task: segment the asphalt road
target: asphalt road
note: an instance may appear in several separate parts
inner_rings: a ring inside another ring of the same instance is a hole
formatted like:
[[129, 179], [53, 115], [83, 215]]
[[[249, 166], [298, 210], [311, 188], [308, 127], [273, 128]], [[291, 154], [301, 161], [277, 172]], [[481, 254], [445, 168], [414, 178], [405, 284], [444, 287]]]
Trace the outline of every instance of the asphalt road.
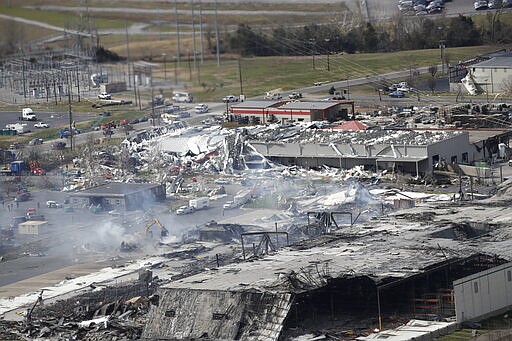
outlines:
[[[38, 122], [42, 122], [47, 123], [50, 127], [65, 126], [69, 126], [69, 117], [68, 113], [44, 112], [35, 112], [38, 121], [20, 121], [19, 118], [21, 116], [21, 112], [0, 112], [0, 127], [3, 128], [8, 124], [19, 123], [23, 123], [27, 124], [25, 127], [31, 131], [36, 131], [39, 129], [45, 129], [43, 128], [35, 128], [34, 124]], [[98, 116], [94, 113], [73, 113], [73, 120], [77, 122], [89, 120], [93, 119]]]

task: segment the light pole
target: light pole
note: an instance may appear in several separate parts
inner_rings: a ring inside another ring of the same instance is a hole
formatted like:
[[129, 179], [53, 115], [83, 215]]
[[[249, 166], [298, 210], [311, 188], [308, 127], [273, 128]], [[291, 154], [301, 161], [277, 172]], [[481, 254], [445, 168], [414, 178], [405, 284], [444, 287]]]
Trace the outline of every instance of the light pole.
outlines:
[[441, 40], [439, 41], [440, 55], [442, 67], [442, 74], [444, 74], [444, 50], [446, 46], [445, 44], [445, 40]]
[[166, 53], [162, 53], [164, 65], [164, 79], [167, 80], [166, 64]]
[[177, 67], [177, 62], [178, 64], [177, 58], [178, 57], [174, 56], [174, 74], [175, 82], [176, 86], [178, 84]]
[[[327, 46], [326, 52], [327, 56], [327, 71], [330, 71], [330, 62], [329, 57], [330, 53], [330, 50]], [[329, 38], [325, 38], [324, 40], [328, 46], [328, 43], [329, 45], [330, 40]]]

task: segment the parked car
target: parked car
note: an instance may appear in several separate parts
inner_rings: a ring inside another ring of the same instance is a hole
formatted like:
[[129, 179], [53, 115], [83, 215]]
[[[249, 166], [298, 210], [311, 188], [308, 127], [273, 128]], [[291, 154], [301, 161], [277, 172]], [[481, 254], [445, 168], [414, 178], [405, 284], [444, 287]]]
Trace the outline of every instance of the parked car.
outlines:
[[34, 145], [38, 145], [43, 144], [43, 139], [39, 138], [35, 138], [29, 141], [29, 145], [33, 146]]
[[46, 123], [42, 122], [38, 122], [34, 124], [34, 127], [37, 128], [49, 128], [49, 125]]
[[488, 9], [488, 5], [487, 1], [483, 0], [478, 0], [474, 2], [474, 9], [477, 10], [481, 10]]
[[428, 10], [428, 14], [434, 14], [441, 13], [443, 9], [439, 7], [436, 7], [432, 8]]
[[55, 201], [47, 201], [46, 204], [48, 208], [62, 208], [63, 206], [62, 204], [58, 203]]
[[36, 168], [32, 169], [32, 174], [35, 175], [45, 175], [45, 173], [44, 169], [40, 168]]
[[394, 91], [390, 93], [389, 92], [389, 96], [395, 98], [401, 98], [405, 97], [405, 94], [403, 92], [396, 90], [398, 91]]
[[238, 102], [239, 100], [239, 98], [233, 95], [229, 95], [225, 97], [224, 96], [223, 101], [225, 103]]
[[488, 8], [490, 9], [494, 9], [501, 8], [502, 6], [502, 0], [489, 0], [488, 3]]
[[287, 96], [291, 99], [299, 99], [303, 97], [302, 94], [303, 93], [297, 92], [293, 92]]
[[111, 94], [110, 94], [106, 92], [101, 92], [98, 96], [99, 99], [106, 100], [111, 100], [112, 98]]
[[20, 194], [19, 194], [15, 197], [15, 201], [19, 202], [28, 201], [30, 199], [31, 195], [29, 192], [25, 192]]
[[207, 104], [199, 104], [194, 108], [197, 115], [198, 114], [207, 113], [209, 109]]
[[395, 90], [403, 93], [405, 93], [410, 92], [412, 89], [410, 87], [406, 86], [401, 86], [399, 87]]
[[178, 208], [176, 212], [177, 215], [183, 215], [188, 214], [194, 212], [194, 208], [190, 206], [182, 206]]

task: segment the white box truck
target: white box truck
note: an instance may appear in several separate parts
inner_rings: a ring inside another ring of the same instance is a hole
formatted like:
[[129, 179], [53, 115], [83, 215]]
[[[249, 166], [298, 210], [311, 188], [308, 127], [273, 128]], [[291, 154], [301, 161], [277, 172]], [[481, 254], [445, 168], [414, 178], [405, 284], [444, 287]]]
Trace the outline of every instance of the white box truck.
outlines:
[[22, 108], [22, 116], [21, 118], [22, 120], [35, 121], [37, 120], [36, 116], [31, 108]]
[[251, 191], [245, 190], [241, 190], [234, 196], [233, 201], [227, 201], [223, 206], [224, 209], [230, 209], [238, 207], [243, 205], [248, 202], [251, 198]]
[[191, 199], [189, 202], [189, 207], [193, 207], [195, 210], [199, 210], [207, 208], [209, 205], [209, 198], [207, 197], [199, 197], [201, 198]]

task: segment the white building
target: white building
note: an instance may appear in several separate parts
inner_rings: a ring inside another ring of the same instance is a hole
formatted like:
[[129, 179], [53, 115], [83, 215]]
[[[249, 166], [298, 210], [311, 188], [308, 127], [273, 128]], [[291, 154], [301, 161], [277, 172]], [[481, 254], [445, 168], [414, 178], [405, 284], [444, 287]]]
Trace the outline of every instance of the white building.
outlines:
[[470, 320], [475, 320], [498, 314], [509, 309], [512, 305], [512, 262], [511, 262], [459, 279], [453, 282], [455, 299], [456, 314], [457, 322], [459, 323]]
[[501, 93], [507, 90], [506, 88], [512, 86], [512, 56], [495, 57], [468, 67], [468, 78], [471, 78], [475, 86], [477, 91], [487, 93]]

